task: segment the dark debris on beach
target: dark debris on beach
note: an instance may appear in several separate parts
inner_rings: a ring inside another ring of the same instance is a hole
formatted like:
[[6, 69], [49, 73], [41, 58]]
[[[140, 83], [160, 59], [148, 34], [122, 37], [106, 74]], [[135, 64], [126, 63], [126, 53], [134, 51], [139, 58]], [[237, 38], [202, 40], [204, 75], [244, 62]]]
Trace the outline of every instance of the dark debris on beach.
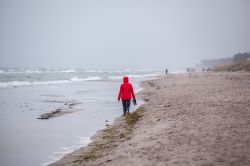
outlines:
[[36, 119], [49, 119], [53, 117], [57, 114], [63, 112], [61, 110], [63, 109], [55, 109], [57, 110], [47, 113], [43, 113], [45, 114], [39, 115], [41, 116]]
[[[60, 108], [56, 108], [55, 110], [48, 113], [45, 113], [41, 115], [36, 119], [40, 119], [44, 120], [52, 118], [57, 116], [62, 115], [66, 113], [70, 113], [74, 111], [69, 111], [74, 108], [73, 107], [79, 104], [82, 104], [74, 100], [70, 100], [72, 101], [60, 102], [62, 101], [57, 101], [57, 102], [64, 103], [62, 108]], [[64, 107], [66, 106], [68, 108], [63, 108]], [[47, 102], [51, 102], [51, 101], [47, 101]], [[56, 102], [55, 101], [52, 101], [52, 102]]]

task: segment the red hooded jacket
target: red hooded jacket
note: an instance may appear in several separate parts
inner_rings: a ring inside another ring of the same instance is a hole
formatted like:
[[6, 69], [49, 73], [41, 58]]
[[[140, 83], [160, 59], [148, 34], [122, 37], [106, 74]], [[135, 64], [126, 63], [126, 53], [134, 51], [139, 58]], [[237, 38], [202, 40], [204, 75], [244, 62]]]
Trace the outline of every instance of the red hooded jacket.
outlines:
[[[129, 79], [126, 75], [125, 77], [124, 75], [123, 82], [120, 87], [120, 90], [118, 95], [118, 99], [119, 101], [121, 97], [122, 100], [130, 100], [133, 96], [133, 99], [135, 99], [135, 97], [132, 85], [129, 83]], [[132, 94], [132, 97], [131, 96]]]

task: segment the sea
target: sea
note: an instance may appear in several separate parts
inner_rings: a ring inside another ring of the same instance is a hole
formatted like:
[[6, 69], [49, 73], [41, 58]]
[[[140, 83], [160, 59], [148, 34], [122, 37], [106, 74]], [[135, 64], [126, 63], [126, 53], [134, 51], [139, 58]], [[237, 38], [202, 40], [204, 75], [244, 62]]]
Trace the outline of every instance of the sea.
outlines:
[[[112, 124], [115, 118], [122, 115], [122, 107], [121, 103], [117, 101], [117, 96], [122, 79], [124, 75], [128, 76], [137, 94], [142, 89], [139, 84], [143, 81], [156, 78], [163, 73], [163, 71], [151, 70], [91, 70], [76, 68], [77, 69], [55, 68], [0, 68], [0, 166], [18, 166], [22, 165], [29, 166], [41, 166], [46, 165], [60, 159], [66, 154], [86, 145], [91, 142], [91, 136], [97, 131], [104, 128], [108, 124]], [[38, 119], [43, 114], [47, 113], [58, 110], [66, 113], [60, 116], [48, 119]], [[131, 112], [144, 103], [138, 100], [138, 106], [131, 105]]]

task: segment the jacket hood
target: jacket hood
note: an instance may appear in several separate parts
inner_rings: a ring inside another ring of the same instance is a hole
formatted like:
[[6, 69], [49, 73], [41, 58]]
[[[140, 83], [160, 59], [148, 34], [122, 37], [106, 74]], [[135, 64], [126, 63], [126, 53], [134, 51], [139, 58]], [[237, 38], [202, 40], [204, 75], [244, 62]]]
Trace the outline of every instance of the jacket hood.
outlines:
[[124, 76], [123, 78], [123, 82], [126, 83], [130, 82], [129, 81], [129, 80], [128, 76]]

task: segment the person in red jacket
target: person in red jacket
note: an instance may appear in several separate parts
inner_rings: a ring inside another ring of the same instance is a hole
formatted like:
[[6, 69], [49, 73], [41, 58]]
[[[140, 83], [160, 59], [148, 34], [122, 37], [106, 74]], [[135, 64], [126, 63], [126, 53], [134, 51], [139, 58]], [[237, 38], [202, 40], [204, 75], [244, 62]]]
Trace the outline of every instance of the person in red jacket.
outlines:
[[128, 76], [124, 76], [123, 81], [123, 82], [120, 87], [120, 90], [118, 96], [118, 100], [119, 102], [121, 98], [122, 99], [123, 111], [123, 116], [125, 116], [129, 114], [130, 100], [131, 102], [131, 100], [133, 96], [133, 101], [135, 105], [136, 103], [136, 99], [134, 94], [133, 87], [131, 83], [129, 83], [129, 79]]

